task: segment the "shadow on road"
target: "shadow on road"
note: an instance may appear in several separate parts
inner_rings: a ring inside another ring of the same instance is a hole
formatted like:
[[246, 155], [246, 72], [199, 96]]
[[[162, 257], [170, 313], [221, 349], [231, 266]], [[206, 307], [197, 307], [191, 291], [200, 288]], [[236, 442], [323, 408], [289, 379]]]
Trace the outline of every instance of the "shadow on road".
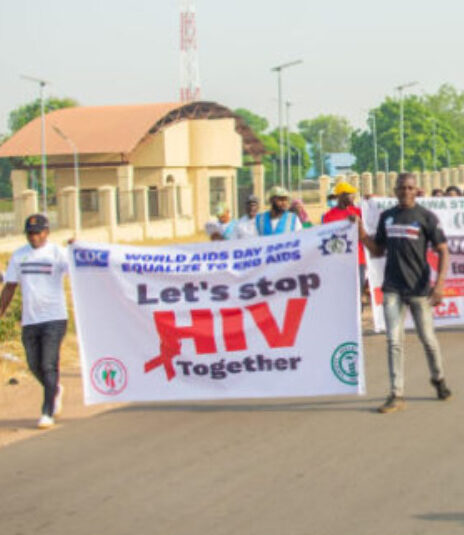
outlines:
[[432, 513], [421, 515], [416, 515], [416, 518], [423, 520], [439, 522], [454, 522], [460, 525], [464, 526], [464, 512], [451, 512], [449, 513]]
[[346, 411], [355, 412], [376, 412], [376, 405], [381, 399], [368, 399], [369, 405], [365, 405], [366, 401], [354, 400], [325, 401], [309, 402], [273, 403], [216, 403], [212, 404], [207, 402], [191, 403], [159, 404], [137, 404], [119, 408], [110, 412], [128, 412], [151, 411], [167, 412], [171, 411], [213, 412], [254, 412], [252, 411], [275, 412], [312, 411], [319, 411], [342, 412]]

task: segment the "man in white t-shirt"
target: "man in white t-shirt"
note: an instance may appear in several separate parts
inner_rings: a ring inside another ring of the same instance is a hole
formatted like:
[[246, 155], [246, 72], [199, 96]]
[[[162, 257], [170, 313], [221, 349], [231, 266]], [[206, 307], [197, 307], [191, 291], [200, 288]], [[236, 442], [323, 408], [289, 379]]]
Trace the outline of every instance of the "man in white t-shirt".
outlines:
[[66, 331], [67, 321], [66, 301], [63, 286], [63, 276], [69, 269], [65, 250], [57, 245], [48, 242], [49, 226], [48, 220], [44, 215], [34, 214], [27, 218], [25, 224], [25, 233], [29, 243], [15, 251], [10, 260], [5, 276], [5, 285], [0, 296], [0, 318], [4, 314], [12, 299], [18, 283], [21, 287], [22, 297], [22, 340], [25, 350], [29, 367], [44, 389], [44, 398], [41, 416], [38, 423], [38, 428], [45, 429], [54, 426], [54, 416], [57, 416], [61, 409], [62, 388], [59, 384], [59, 352], [61, 343]]
[[259, 199], [254, 195], [249, 195], [246, 202], [246, 214], [239, 219], [235, 228], [233, 238], [240, 239], [252, 237], [256, 237], [258, 233], [256, 225], [256, 216], [258, 212], [259, 206]]

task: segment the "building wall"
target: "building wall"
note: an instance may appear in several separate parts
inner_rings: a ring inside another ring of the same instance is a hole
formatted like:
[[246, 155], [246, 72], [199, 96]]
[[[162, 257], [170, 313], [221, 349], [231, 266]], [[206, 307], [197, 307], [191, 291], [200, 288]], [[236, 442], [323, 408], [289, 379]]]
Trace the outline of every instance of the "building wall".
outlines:
[[235, 130], [235, 119], [231, 118], [210, 120], [205, 119], [189, 121], [190, 135], [190, 166], [209, 167], [221, 166], [232, 167], [242, 167], [242, 141], [241, 137]]
[[[105, 185], [110, 185], [117, 186], [117, 177], [116, 168], [100, 168], [80, 169], [79, 174], [81, 189], [97, 189]], [[75, 185], [74, 170], [72, 169], [57, 169], [55, 172], [55, 180], [57, 192], [61, 189], [66, 187]]]

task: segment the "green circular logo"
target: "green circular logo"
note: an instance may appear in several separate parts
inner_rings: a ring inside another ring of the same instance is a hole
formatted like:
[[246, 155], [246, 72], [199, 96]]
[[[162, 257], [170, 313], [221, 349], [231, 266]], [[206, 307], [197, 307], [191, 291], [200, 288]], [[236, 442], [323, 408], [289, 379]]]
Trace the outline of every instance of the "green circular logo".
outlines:
[[337, 378], [343, 383], [351, 385], [358, 385], [358, 370], [357, 366], [358, 360], [358, 344], [354, 342], [346, 342], [346, 343], [339, 345], [332, 354], [331, 363], [332, 370]]

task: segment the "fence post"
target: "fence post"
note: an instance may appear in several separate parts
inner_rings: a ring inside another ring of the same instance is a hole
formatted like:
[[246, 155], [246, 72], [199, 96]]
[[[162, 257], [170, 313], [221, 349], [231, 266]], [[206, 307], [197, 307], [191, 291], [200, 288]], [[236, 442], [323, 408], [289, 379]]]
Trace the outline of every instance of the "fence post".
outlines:
[[459, 165], [458, 170], [459, 176], [458, 183], [462, 188], [464, 185], [464, 165], [460, 164], [462, 165]]
[[78, 200], [77, 190], [74, 186], [70, 186], [61, 190], [63, 208], [65, 213], [65, 227], [72, 229], [75, 234], [79, 233], [80, 227], [80, 218]]
[[458, 168], [452, 168], [451, 170], [451, 174], [450, 183], [453, 185], [458, 186], [459, 182], [459, 172]]
[[441, 176], [439, 171], [436, 171], [432, 172], [432, 189], [441, 189]]
[[422, 189], [423, 189], [426, 196], [430, 196], [432, 190], [431, 177], [429, 172], [425, 171], [422, 174]]
[[116, 224], [117, 220], [116, 215], [116, 203], [115, 188], [112, 186], [103, 186], [98, 189], [99, 201], [99, 221], [101, 225], [108, 227], [110, 242], [114, 242], [116, 235]]
[[321, 175], [319, 178], [319, 189], [320, 203], [324, 208], [327, 204], [327, 197], [330, 184], [330, 177], [326, 175]]
[[27, 189], [21, 193], [21, 199], [20, 201], [22, 206], [21, 209], [23, 219], [26, 219], [30, 215], [34, 214], [38, 212], [38, 199], [36, 190]]
[[380, 196], [383, 197], [387, 196], [386, 195], [386, 176], [384, 172], [377, 172], [376, 181], [376, 189], [375, 193]]
[[387, 195], [393, 195], [396, 184], [398, 173], [393, 171], [388, 173], [388, 186]]
[[362, 195], [369, 195], [373, 193], [372, 174], [369, 172], [365, 172], [361, 174], [362, 191]]
[[133, 191], [133, 165], [125, 165], [117, 168], [117, 180], [119, 191], [119, 213], [121, 222], [126, 222], [132, 220], [134, 213], [134, 207], [132, 191]]
[[25, 217], [23, 217], [21, 196], [23, 191], [27, 190], [28, 184], [28, 172], [25, 170], [13, 169], [11, 172], [10, 178], [12, 185], [13, 202], [13, 206], [15, 217], [15, 227], [18, 232], [23, 232], [24, 221]]
[[447, 168], [443, 168], [441, 171], [442, 186], [445, 191], [447, 189], [450, 184], [450, 178], [449, 169]]
[[259, 200], [259, 206], [264, 207], [266, 203], [265, 196], [265, 168], [263, 164], [259, 163], [256, 163], [251, 166], [252, 179], [253, 187], [253, 193]]

